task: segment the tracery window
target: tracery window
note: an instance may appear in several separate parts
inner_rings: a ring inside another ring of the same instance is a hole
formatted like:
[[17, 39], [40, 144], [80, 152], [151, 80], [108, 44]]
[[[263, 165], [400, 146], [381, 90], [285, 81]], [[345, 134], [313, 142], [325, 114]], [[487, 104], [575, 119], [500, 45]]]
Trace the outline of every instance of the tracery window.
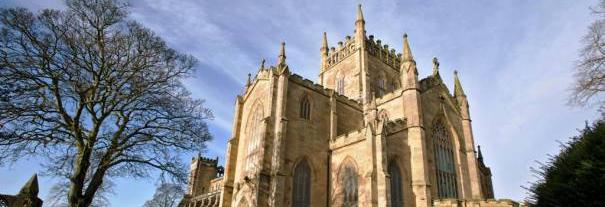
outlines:
[[262, 129], [263, 109], [261, 104], [257, 104], [251, 114], [249, 120], [248, 132], [247, 135], [249, 136], [248, 143], [247, 154], [246, 171], [250, 172], [254, 171], [259, 164], [260, 150], [260, 144], [262, 136]]
[[403, 207], [403, 197], [402, 182], [402, 178], [399, 167], [398, 166], [395, 162], [391, 162], [391, 163], [388, 167], [388, 169], [390, 177], [390, 181], [391, 203], [391, 207]]
[[438, 198], [457, 198], [457, 185], [455, 168], [454, 155], [453, 145], [450, 137], [446, 127], [442, 122], [438, 122], [433, 128], [432, 131], [434, 151], [435, 162], [436, 168], [436, 181], [438, 193]]
[[306, 160], [302, 160], [296, 167], [294, 171], [293, 182], [293, 186], [292, 197], [293, 201], [292, 206], [295, 207], [310, 207], [311, 183], [311, 170]]
[[357, 173], [354, 167], [350, 165], [346, 165], [342, 170], [343, 170], [341, 174], [341, 181], [343, 200], [343, 206], [346, 207], [357, 207], [358, 205], [358, 178]]
[[311, 105], [309, 100], [307, 96], [305, 96], [301, 99], [300, 106], [300, 118], [306, 119], [308, 120], [310, 119], [310, 115]]

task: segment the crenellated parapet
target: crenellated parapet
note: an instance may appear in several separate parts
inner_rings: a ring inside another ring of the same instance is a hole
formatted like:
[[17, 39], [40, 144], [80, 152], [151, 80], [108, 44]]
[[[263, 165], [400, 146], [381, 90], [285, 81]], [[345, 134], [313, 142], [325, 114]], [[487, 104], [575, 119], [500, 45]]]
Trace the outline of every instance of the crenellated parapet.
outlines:
[[330, 68], [335, 65], [336, 65], [348, 57], [359, 49], [359, 47], [355, 44], [355, 40], [354, 37], [348, 36], [346, 36], [345, 41], [345, 42], [340, 41], [337, 48], [333, 47], [332, 46], [328, 52], [328, 56], [326, 65], [326, 69]]
[[401, 63], [401, 59], [402, 55], [401, 53], [397, 53], [395, 49], [389, 49], [389, 45], [383, 44], [380, 39], [374, 40], [374, 36], [370, 35], [368, 39], [366, 39], [366, 49], [369, 54], [381, 60], [382, 62], [396, 70], [399, 70]]
[[336, 137], [332, 140], [330, 140], [330, 149], [334, 150], [335, 149], [341, 148], [352, 144], [360, 142], [364, 140], [365, 140], [365, 129], [367, 128], [361, 128], [356, 130], [350, 131], [346, 133]]

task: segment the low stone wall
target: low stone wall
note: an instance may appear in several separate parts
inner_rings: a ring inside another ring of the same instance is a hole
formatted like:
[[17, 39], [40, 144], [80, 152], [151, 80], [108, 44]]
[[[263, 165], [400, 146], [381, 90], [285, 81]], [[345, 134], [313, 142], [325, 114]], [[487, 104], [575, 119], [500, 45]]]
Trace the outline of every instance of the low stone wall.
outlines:
[[480, 200], [469, 200], [447, 199], [440, 199], [438, 200], [434, 200], [433, 202], [433, 206], [436, 207], [519, 207], [519, 203], [516, 202], [509, 199], [502, 199], [496, 200], [492, 199]]

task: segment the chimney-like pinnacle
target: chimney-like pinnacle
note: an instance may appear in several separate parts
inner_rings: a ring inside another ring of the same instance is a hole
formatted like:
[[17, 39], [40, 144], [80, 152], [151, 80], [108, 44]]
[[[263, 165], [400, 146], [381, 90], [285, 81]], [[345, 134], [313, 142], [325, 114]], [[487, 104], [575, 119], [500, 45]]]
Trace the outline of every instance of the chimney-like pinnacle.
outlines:
[[327, 36], [326, 32], [323, 32], [322, 45], [321, 49], [327, 51], [328, 47]]
[[357, 14], [356, 17], [356, 21], [364, 21], [364, 19], [362, 9], [362, 5], [360, 4], [358, 4]]
[[458, 72], [456, 69], [454, 72], [454, 96], [457, 97], [461, 96], [465, 96], [465, 94], [462, 88], [461, 83], [459, 79]]
[[412, 61], [413, 62], [414, 60], [410, 47], [407, 33], [404, 33], [403, 38], [403, 47], [402, 62]]
[[285, 64], [286, 55], [285, 54], [285, 42], [283, 42], [282, 41], [281, 46], [278, 58], [278, 65], [283, 64]]

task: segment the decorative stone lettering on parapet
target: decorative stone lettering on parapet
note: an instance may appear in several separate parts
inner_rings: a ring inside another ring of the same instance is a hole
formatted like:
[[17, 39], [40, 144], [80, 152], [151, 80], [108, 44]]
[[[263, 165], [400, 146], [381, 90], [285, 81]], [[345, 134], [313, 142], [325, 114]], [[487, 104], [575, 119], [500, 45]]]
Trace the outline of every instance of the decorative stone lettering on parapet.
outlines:
[[338, 42], [338, 48], [336, 48], [332, 47], [329, 52], [327, 60], [327, 64], [326, 69], [338, 64], [339, 63], [355, 52], [358, 48], [355, 44], [355, 40], [350, 36], [346, 36], [346, 39], [344, 43], [342, 42]]

